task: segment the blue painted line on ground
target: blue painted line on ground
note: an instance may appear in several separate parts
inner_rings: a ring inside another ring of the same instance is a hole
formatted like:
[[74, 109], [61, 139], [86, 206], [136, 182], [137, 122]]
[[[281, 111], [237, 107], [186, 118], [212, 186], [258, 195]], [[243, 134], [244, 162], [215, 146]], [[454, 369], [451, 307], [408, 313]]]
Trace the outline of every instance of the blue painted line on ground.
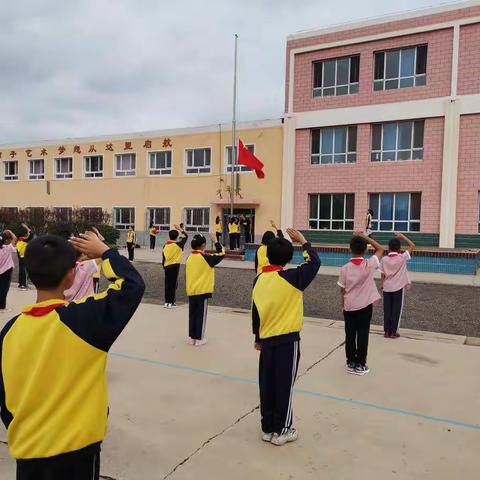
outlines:
[[[398, 408], [353, 399], [304, 389], [295, 387], [295, 393], [303, 395], [357, 406], [361, 407], [415, 418], [427, 421], [441, 424], [461, 427], [474, 430], [480, 430], [480, 425], [459, 420], [440, 417], [429, 415]], [[258, 385], [257, 379], [252, 379], [230, 375], [220, 372], [185, 366], [139, 356], [118, 352], [111, 352], [110, 355], [112, 356], [173, 369], [214, 377], [245, 384]]]

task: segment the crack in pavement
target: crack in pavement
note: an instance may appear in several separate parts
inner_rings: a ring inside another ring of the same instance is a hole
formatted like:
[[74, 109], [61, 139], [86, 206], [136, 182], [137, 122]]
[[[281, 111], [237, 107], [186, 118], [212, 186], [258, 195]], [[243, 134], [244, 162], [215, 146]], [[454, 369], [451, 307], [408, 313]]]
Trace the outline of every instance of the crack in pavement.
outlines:
[[345, 345], [345, 341], [343, 341], [338, 345], [336, 346], [326, 354], [307, 368], [305, 371], [297, 376], [297, 380], [303, 377], [316, 366], [331, 356], [332, 354]]
[[222, 435], [228, 430], [233, 427], [240, 422], [245, 418], [250, 415], [254, 412], [259, 409], [260, 405], [258, 405], [246, 413], [241, 416], [231, 424], [226, 427], [222, 430], [209, 438], [199, 447], [193, 452], [188, 456], [176, 465], [166, 476], [164, 476], [162, 480], [164, 480], [168, 478], [176, 472], [179, 468], [185, 464], [194, 456], [201, 450], [211, 442]]
[[[232, 423], [219, 432], [215, 434], [202, 443], [203, 444], [180, 462], [169, 472], [164, 476], [162, 480], [165, 480], [173, 475], [175, 472], [189, 461], [206, 446], [216, 439], [224, 434], [228, 430], [232, 428], [260, 408], [259, 404], [252, 409], [238, 418]], [[346, 343], [343, 341], [311, 365], [302, 373], [297, 376], [297, 380], [303, 377], [309, 372], [316, 366], [329, 357]], [[104, 477], [108, 479], [110, 477]]]

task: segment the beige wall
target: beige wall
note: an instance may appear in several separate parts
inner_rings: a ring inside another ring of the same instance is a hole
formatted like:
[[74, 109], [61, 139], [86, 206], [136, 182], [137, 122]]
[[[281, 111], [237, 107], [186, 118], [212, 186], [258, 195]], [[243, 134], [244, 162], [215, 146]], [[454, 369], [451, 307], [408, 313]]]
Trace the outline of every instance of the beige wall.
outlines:
[[[146, 207], [171, 207], [171, 223], [181, 222], [183, 207], [211, 207], [210, 218], [212, 223], [222, 209], [214, 203], [218, 200], [217, 191], [222, 190], [223, 198], [229, 198], [225, 188], [230, 184], [230, 175], [225, 175], [225, 146], [231, 144], [231, 132], [226, 130], [221, 133], [209, 127], [207, 131], [191, 133], [162, 134], [158, 131], [157, 136], [140, 136], [128, 138], [122, 135], [119, 139], [88, 139], [83, 142], [38, 145], [0, 146], [2, 164], [0, 196], [0, 206], [31, 207], [35, 206], [56, 207], [102, 207], [110, 212], [115, 207], [136, 207], [136, 230], [146, 230]], [[258, 200], [260, 206], [256, 207], [256, 234], [268, 228], [270, 218], [280, 222], [282, 165], [282, 126], [280, 122], [268, 121], [239, 131], [239, 136], [245, 144], [255, 144], [255, 154], [265, 165], [266, 178], [259, 181], [254, 173], [241, 173], [241, 195], [247, 200]], [[197, 175], [185, 175], [185, 148], [210, 147], [212, 161], [211, 174]], [[148, 176], [147, 164], [148, 152], [172, 149], [172, 176]], [[114, 153], [136, 153], [136, 177], [114, 178]], [[96, 155], [88, 153], [90, 145], [94, 145], [98, 155], [103, 155], [104, 177], [99, 179], [83, 178], [84, 155]], [[45, 180], [33, 181], [27, 179], [27, 148], [32, 150], [30, 159], [45, 159]], [[54, 158], [63, 157], [73, 157], [73, 179], [59, 180], [54, 179]], [[19, 161], [19, 181], [5, 181], [3, 162], [10, 160], [10, 150], [17, 152], [14, 159]], [[171, 138], [172, 148], [161, 148], [165, 138]], [[124, 151], [126, 140], [131, 142], [132, 150]], [[152, 141], [152, 149], [143, 147], [147, 139]], [[79, 145], [82, 153], [73, 154], [74, 145]], [[58, 156], [59, 145], [65, 146], [66, 152]], [[104, 150], [109, 143], [113, 144], [114, 152]], [[50, 180], [50, 194], [47, 193], [47, 180]], [[42, 148], [46, 149], [48, 154], [41, 157]]]

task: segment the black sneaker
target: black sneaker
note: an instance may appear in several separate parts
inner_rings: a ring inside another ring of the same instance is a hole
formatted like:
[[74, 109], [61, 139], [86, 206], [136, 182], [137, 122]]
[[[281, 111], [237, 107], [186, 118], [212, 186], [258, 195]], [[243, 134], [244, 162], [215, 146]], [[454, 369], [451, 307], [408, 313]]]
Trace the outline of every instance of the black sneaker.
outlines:
[[370, 371], [369, 367], [366, 365], [357, 365], [354, 372], [357, 376], [358, 375], [362, 376], [368, 374]]
[[351, 374], [355, 374], [356, 366], [357, 365], [353, 362], [349, 362], [351, 363], [347, 363], [346, 368], [347, 372]]

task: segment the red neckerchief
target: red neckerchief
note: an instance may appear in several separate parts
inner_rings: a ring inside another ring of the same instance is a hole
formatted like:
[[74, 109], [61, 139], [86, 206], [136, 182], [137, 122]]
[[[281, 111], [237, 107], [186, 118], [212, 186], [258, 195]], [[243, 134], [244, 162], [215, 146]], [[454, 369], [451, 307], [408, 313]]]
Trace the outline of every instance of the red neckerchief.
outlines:
[[195, 254], [203, 254], [204, 252], [200, 250], [192, 250], [192, 252], [190, 253]]
[[169, 244], [176, 243], [176, 242], [172, 240], [169, 240], [165, 243]]
[[58, 302], [60, 303], [55, 303], [50, 305], [37, 307], [33, 306], [30, 310], [22, 312], [22, 313], [36, 317], [39, 317], [47, 314], [59, 307], [65, 305], [65, 302]]
[[364, 260], [364, 258], [363, 257], [359, 257], [357, 258], [353, 258], [350, 260], [354, 265], [358, 266], [362, 264]]
[[274, 265], [267, 265], [262, 268], [262, 273], [265, 273], [279, 271], [283, 270], [283, 268], [282, 266]]

